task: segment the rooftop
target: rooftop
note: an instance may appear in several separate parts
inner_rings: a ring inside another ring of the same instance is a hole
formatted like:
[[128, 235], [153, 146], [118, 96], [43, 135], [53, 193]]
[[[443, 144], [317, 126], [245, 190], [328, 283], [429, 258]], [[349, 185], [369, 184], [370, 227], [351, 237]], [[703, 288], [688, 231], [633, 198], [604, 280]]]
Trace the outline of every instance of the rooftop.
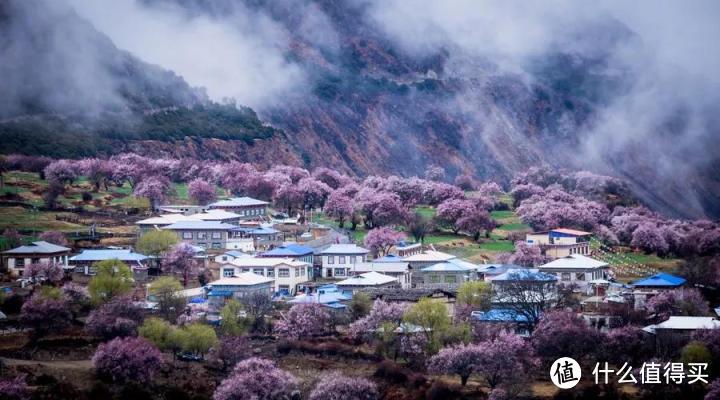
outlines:
[[373, 262], [379, 263], [388, 262], [397, 262], [402, 261], [405, 259], [404, 258], [394, 254], [388, 254], [384, 256], [379, 258], [374, 259]]
[[232, 277], [225, 277], [209, 283], [210, 286], [250, 286], [273, 282], [274, 279], [265, 277], [251, 272], [246, 272], [238, 274]]
[[7, 251], [3, 252], [3, 254], [51, 254], [61, 252], [66, 252], [72, 250], [66, 247], [57, 245], [44, 241], [35, 241], [30, 244], [21, 246]]
[[69, 258], [70, 261], [100, 261], [116, 259], [122, 261], [142, 261], [149, 258], [145, 255], [133, 252], [129, 249], [103, 249], [95, 250], [89, 249], [91, 250], [84, 250], [79, 254]]
[[164, 214], [158, 216], [145, 219], [136, 222], [137, 225], [168, 225], [172, 224], [176, 222], [185, 221], [189, 221], [193, 218], [180, 214]]
[[540, 270], [547, 269], [593, 269], [606, 267], [610, 264], [579, 254], [573, 254], [566, 257], [556, 259], [539, 267]]
[[224, 200], [222, 200], [209, 204], [209, 208], [235, 207], [258, 206], [262, 206], [270, 204], [264, 201], [248, 197], [237, 197]]
[[312, 254], [314, 250], [310, 247], [297, 244], [289, 244], [287, 245], [279, 246], [269, 251], [262, 253], [263, 257], [269, 256], [280, 257], [290, 257], [301, 256], [309, 254]]
[[358, 246], [354, 244], [333, 244], [323, 251], [322, 250], [321, 254], [350, 254], [363, 255], [369, 253], [369, 250]]
[[686, 281], [685, 279], [677, 276], [665, 273], [659, 273], [633, 282], [633, 286], [660, 287], [674, 287], [683, 285]]
[[518, 269], [510, 269], [494, 278], [492, 282], [513, 281], [557, 281], [557, 277], [554, 275], [542, 272], [537, 269], [520, 268]]
[[423, 272], [464, 272], [475, 271], [478, 266], [474, 264], [458, 259], [450, 259], [450, 260], [435, 264], [428, 267], [422, 269]]
[[412, 255], [404, 258], [405, 261], [410, 262], [440, 262], [450, 260], [458, 257], [453, 255], [441, 252], [432, 250], [428, 250], [422, 253]]
[[397, 279], [391, 276], [386, 275], [376, 272], [373, 271], [354, 276], [336, 283], [337, 286], [375, 286], [387, 284], [394, 282], [397, 282]]
[[215, 221], [219, 221], [233, 219], [239, 219], [241, 216], [238, 214], [220, 209], [211, 209], [206, 212], [194, 214], [188, 217], [191, 220]]
[[215, 221], [203, 221], [191, 220], [189, 221], [182, 221], [174, 223], [168, 226], [163, 227], [163, 229], [174, 230], [231, 230], [237, 227], [233, 225]]
[[564, 228], [555, 228], [557, 229], [553, 229], [549, 232], [554, 232], [575, 236], [588, 236], [592, 235], [592, 233], [584, 231], [577, 230]]
[[650, 333], [655, 333], [657, 329], [689, 330], [708, 329], [716, 329], [720, 328], [720, 322], [713, 317], [699, 317], [677, 316], [671, 316], [669, 319], [659, 324], [646, 326], [643, 330]]

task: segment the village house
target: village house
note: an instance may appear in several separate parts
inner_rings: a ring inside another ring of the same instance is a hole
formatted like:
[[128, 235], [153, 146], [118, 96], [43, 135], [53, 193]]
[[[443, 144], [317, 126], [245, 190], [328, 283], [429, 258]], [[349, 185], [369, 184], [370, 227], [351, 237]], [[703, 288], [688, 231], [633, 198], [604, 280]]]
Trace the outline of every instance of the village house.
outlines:
[[371, 262], [360, 262], [355, 264], [352, 270], [349, 272], [351, 276], [362, 274], [368, 272], [375, 272], [394, 277], [403, 289], [411, 288], [412, 276], [412, 271], [407, 262], [381, 262], [373, 261]]
[[57, 245], [43, 241], [36, 241], [29, 244], [5, 251], [2, 254], [4, 260], [3, 265], [11, 276], [21, 276], [26, 266], [30, 264], [39, 263], [52, 263], [59, 264], [66, 268], [68, 267], [68, 259], [71, 249], [66, 247]]
[[259, 257], [274, 257], [287, 258], [312, 264], [314, 260], [314, 249], [307, 246], [296, 244], [287, 244], [279, 246], [260, 254]]
[[637, 280], [631, 283], [633, 289], [633, 293], [636, 309], [641, 309], [648, 299], [662, 292], [672, 290], [678, 289], [684, 286], [686, 282], [685, 278], [666, 273], [657, 273], [657, 274]]
[[267, 215], [267, 208], [269, 203], [264, 201], [248, 197], [235, 197], [237, 198], [232, 198], [215, 202], [208, 205], [208, 209], [217, 209], [229, 211], [238, 214], [243, 219], [264, 219]]
[[522, 268], [520, 269], [509, 269], [505, 272], [491, 280], [493, 292], [493, 302], [500, 305], [515, 304], [533, 304], [552, 305], [557, 299], [557, 276], [545, 273], [535, 269]]
[[258, 293], [271, 297], [273, 291], [274, 285], [273, 286], [274, 279], [249, 272], [245, 272], [231, 277], [223, 277], [215, 281], [209, 283], [210, 290], [207, 295], [210, 301], [210, 305], [216, 308], [222, 307], [230, 298], [241, 298]]
[[237, 242], [239, 247], [243, 248], [247, 248], [247, 244], [251, 245], [253, 251], [268, 250], [283, 243], [284, 234], [280, 231], [268, 226], [254, 225], [249, 226], [239, 226], [232, 229], [230, 235], [232, 242]]
[[[403, 261], [408, 262], [413, 271], [420, 271], [424, 268], [453, 259], [457, 258], [456, 256], [446, 253], [433, 250], [427, 250], [420, 253], [409, 256], [404, 258]], [[418, 273], [413, 275], [412, 282], [412, 287], [421, 287], [424, 283], [424, 274]]]
[[526, 243], [530, 245], [536, 245], [541, 247], [542, 254], [551, 258], [561, 258], [576, 254], [585, 255], [590, 255], [590, 246], [589, 241], [593, 233], [582, 231], [563, 228], [559, 228], [544, 232], [537, 232], [526, 234]]
[[220, 265], [220, 277], [232, 277], [247, 272], [252, 272], [258, 275], [274, 279], [274, 292], [286, 295], [292, 295], [303, 289], [305, 283], [311, 280], [312, 269], [312, 265], [306, 262], [298, 261], [288, 258], [251, 257], [253, 258], [242, 257], [244, 258], [237, 258], [226, 264]]
[[554, 274], [559, 278], [559, 283], [566, 284], [574, 284], [584, 289], [588, 286], [590, 281], [608, 278], [610, 270], [609, 264], [580, 254], [573, 254], [568, 256], [556, 259], [537, 268], [542, 272]]
[[373, 271], [356, 275], [338, 282], [336, 284], [340, 291], [347, 294], [353, 294], [358, 291], [367, 289], [388, 288], [397, 287], [395, 288], [400, 288], [400, 284], [397, 279], [397, 278], [379, 273]]
[[321, 269], [323, 278], [344, 278], [350, 275], [350, 272], [353, 268], [355, 264], [365, 262], [368, 254], [369, 250], [363, 248], [353, 244], [334, 244], [319, 253], [320, 254], [322, 267]]
[[134, 252], [130, 249], [87, 249], [78, 254], [69, 258], [70, 266], [74, 268], [75, 273], [86, 275], [94, 275], [95, 271], [93, 264], [101, 261], [114, 260], [120, 261], [127, 265], [133, 271], [134, 279], [139, 280], [145, 280], [147, 276], [149, 257], [139, 253]]
[[170, 230], [176, 233], [180, 241], [208, 249], [218, 250], [225, 249], [228, 243], [229, 236], [229, 232], [237, 226], [229, 224], [213, 221], [180, 221], [164, 227], [162, 229]]
[[668, 320], [660, 323], [644, 327], [643, 330], [649, 334], [653, 335], [657, 352], [663, 355], [674, 356], [690, 339], [692, 334], [697, 330], [710, 329], [720, 329], [720, 321], [712, 317], [682, 316], [670, 316]]
[[477, 280], [477, 265], [455, 258], [426, 267], [420, 270], [423, 279], [421, 286], [427, 288], [440, 288], [455, 289], [464, 282]]

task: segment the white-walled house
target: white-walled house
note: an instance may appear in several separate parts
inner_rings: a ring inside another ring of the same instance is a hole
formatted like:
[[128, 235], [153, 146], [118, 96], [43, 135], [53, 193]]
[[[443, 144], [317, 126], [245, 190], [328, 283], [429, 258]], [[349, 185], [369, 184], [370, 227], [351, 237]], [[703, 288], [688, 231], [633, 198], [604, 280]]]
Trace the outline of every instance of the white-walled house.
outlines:
[[569, 284], [575, 284], [582, 288], [586, 287], [590, 281], [598, 279], [607, 279], [610, 269], [609, 264], [580, 254], [573, 254], [568, 256], [556, 259], [538, 267], [539, 271], [556, 275], [558, 279], [558, 283]]
[[389, 288], [394, 287], [399, 288], [400, 284], [395, 277], [379, 273], [374, 271], [353, 276], [338, 282], [336, 284], [339, 290], [343, 293], [354, 293], [360, 290], [367, 289]]
[[356, 276], [365, 273], [374, 272], [390, 276], [395, 278], [403, 289], [407, 289], [411, 288], [412, 278], [412, 271], [407, 262], [364, 262], [360, 263], [356, 263], [350, 271], [349, 270], [351, 276]]
[[61, 264], [64, 268], [68, 268], [68, 257], [71, 249], [66, 247], [57, 245], [43, 241], [37, 241], [3, 252], [2, 255], [5, 261], [5, 265], [9, 273], [13, 276], [21, 276], [26, 266], [33, 263], [52, 263]]
[[310, 280], [312, 271], [312, 265], [306, 262], [298, 261], [289, 258], [247, 257], [240, 257], [220, 266], [220, 277], [230, 277], [239, 275], [248, 272], [274, 279], [274, 291], [289, 294], [295, 294], [300, 286]]
[[322, 278], [338, 278], [343, 279], [349, 276], [350, 272], [356, 264], [365, 262], [367, 258], [368, 250], [353, 244], [333, 244], [318, 254], [321, 256], [322, 272]]

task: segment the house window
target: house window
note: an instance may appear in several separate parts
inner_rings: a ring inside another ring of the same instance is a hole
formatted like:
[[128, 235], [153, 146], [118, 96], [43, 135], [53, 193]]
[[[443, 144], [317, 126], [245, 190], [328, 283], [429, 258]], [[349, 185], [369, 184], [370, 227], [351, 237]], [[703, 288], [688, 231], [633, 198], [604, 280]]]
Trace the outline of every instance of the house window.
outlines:
[[16, 268], [24, 268], [25, 264], [25, 259], [23, 258], [16, 258], [15, 265]]
[[569, 281], [571, 280], [571, 276], [570, 273], [562, 273], [561, 276], [561, 280], [564, 281]]
[[248, 268], [242, 268], [241, 272], [248, 272], [251, 270]]
[[197, 235], [197, 239], [207, 239], [207, 232], [198, 232]]
[[585, 273], [576, 273], [576, 280], [583, 281], [585, 280]]
[[335, 268], [334, 271], [335, 276], [345, 276], [345, 269], [343, 268]]
[[224, 269], [223, 270], [223, 277], [230, 277], [234, 276], [234, 269], [232, 268], [226, 268]]
[[294, 268], [295, 272], [295, 277], [299, 277], [300, 275], [300, 269], [302, 268]]
[[213, 242], [211, 246], [214, 249], [221, 249], [222, 247], [221, 243], [217, 242]]
[[349, 257], [349, 261], [351, 264], [355, 264], [356, 262], [356, 256], [351, 256]]
[[302, 267], [304, 268], [299, 269], [301, 270], [301, 275], [304, 276], [306, 275], [306, 268]]
[[440, 281], [440, 277], [437, 275], [430, 275], [430, 283], [439, 283]]
[[212, 234], [212, 239], [221, 239], [222, 237], [222, 232], [218, 231], [213, 231]]
[[456, 283], [457, 281], [456, 276], [454, 275], [445, 275], [444, 279], [445, 283]]
[[222, 261], [227, 261], [227, 256], [222, 256]]
[[253, 273], [260, 275], [264, 275], [264, 270], [261, 268], [255, 268], [254, 270], [253, 268]]
[[278, 277], [288, 277], [290, 276], [288, 268], [282, 268], [278, 269]]
[[338, 263], [341, 264], [345, 264], [345, 256], [339, 256], [339, 260]]
[[267, 270], [267, 277], [274, 277], [275, 273], [274, 274], [274, 269], [271, 268]]
[[183, 232], [182, 235], [183, 239], [192, 239], [193, 237], [192, 232]]
[[334, 264], [334, 256], [327, 256], [327, 260], [328, 264]]

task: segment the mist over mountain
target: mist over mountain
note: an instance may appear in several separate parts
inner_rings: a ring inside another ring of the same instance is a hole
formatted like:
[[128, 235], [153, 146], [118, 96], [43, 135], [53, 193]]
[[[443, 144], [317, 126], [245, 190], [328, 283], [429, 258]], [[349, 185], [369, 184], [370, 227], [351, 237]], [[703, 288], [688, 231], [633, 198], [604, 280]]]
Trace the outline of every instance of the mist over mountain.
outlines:
[[451, 175], [463, 173], [506, 181], [515, 173], [533, 165], [589, 169], [626, 178], [645, 202], [660, 210], [684, 217], [720, 217], [720, 146], [717, 140], [720, 55], [712, 49], [720, 31], [716, 23], [720, 5], [707, 1], [681, 5], [668, 2], [605, 2], [595, 5], [565, 1], [539, 3], [454, 1], [403, 1], [259, 0], [25, 1], [0, 1], [0, 151], [40, 152], [58, 156], [105, 154], [129, 149], [150, 154], [190, 155], [304, 164], [309, 167], [325, 165], [356, 174], [420, 174], [430, 163], [444, 166]]

